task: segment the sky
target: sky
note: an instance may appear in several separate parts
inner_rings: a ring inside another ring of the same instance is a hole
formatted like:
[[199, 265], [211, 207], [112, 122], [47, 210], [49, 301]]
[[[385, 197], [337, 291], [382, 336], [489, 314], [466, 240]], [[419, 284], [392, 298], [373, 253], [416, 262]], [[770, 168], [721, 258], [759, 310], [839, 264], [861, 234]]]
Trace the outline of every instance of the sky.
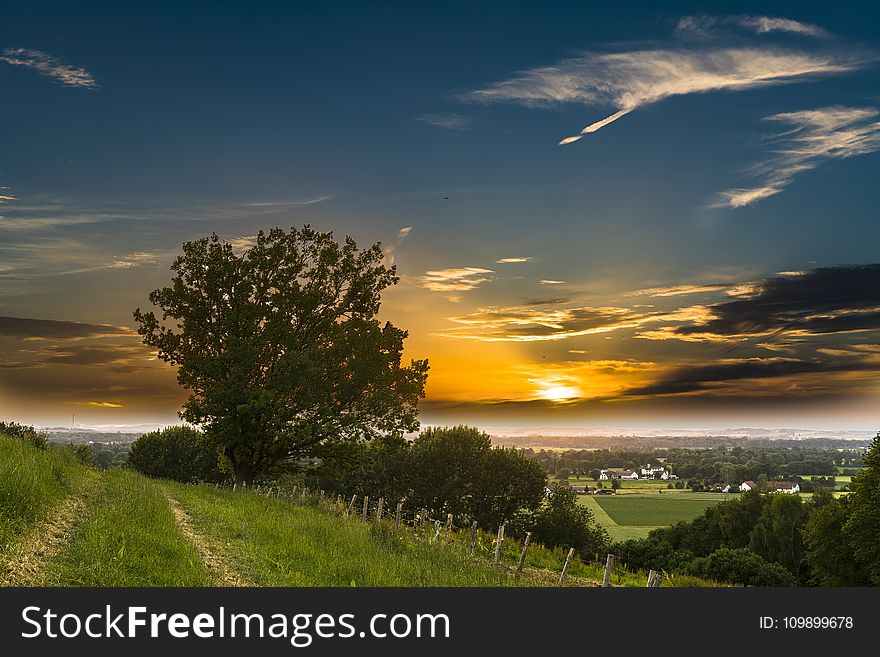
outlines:
[[138, 341], [131, 311], [149, 306], [148, 293], [170, 281], [169, 266], [184, 242], [211, 234], [244, 245], [259, 229], [309, 225], [367, 245], [380, 241], [401, 282], [384, 294], [381, 316], [408, 330], [406, 358], [428, 358], [431, 368], [420, 418], [427, 424], [471, 423], [483, 426], [676, 427], [782, 426], [880, 430], [880, 188], [880, 45], [877, 9], [862, 3], [652, 3], [534, 2], [427, 3], [274, 2], [26, 3], [0, 3], [0, 418], [41, 425], [172, 423], [187, 393], [177, 385], [174, 370]]

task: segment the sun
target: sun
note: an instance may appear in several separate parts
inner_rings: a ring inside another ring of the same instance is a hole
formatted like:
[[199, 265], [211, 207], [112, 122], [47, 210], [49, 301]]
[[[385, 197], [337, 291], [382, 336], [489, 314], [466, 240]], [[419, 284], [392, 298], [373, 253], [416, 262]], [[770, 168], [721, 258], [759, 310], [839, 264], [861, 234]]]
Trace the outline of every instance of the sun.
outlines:
[[537, 393], [539, 398], [558, 403], [562, 403], [574, 400], [580, 398], [582, 394], [580, 389], [557, 377], [547, 377], [549, 378], [532, 381], [537, 385], [538, 389]]

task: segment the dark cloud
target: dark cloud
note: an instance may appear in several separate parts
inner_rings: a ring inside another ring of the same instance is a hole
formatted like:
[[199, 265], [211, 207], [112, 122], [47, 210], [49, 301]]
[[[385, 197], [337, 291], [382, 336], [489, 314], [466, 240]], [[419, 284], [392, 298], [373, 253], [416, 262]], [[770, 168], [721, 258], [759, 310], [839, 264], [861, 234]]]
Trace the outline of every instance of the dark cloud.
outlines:
[[51, 339], [82, 338], [127, 335], [134, 335], [133, 331], [126, 327], [106, 325], [99, 325], [59, 320], [53, 320], [0, 316], [0, 336], [10, 336]]
[[747, 380], [781, 378], [791, 376], [810, 374], [880, 371], [880, 361], [869, 357], [862, 359], [846, 357], [837, 358], [802, 360], [785, 358], [747, 359], [724, 361], [716, 363], [687, 366], [674, 369], [650, 384], [627, 390], [624, 394], [628, 396], [642, 396], [669, 395], [715, 389], [720, 385]]
[[673, 330], [677, 335], [712, 334], [724, 336], [757, 335], [778, 332], [795, 331], [812, 334], [827, 334], [858, 330], [879, 330], [880, 324], [880, 263], [870, 265], [821, 268], [796, 274], [768, 278], [759, 283], [755, 292], [747, 297], [710, 306], [713, 318], [705, 322], [680, 326]]
[[139, 346], [112, 345], [100, 346], [73, 345], [62, 347], [54, 347], [46, 351], [52, 354], [47, 357], [45, 362], [52, 364], [78, 365], [125, 364], [132, 360], [145, 360], [149, 355], [149, 351]]

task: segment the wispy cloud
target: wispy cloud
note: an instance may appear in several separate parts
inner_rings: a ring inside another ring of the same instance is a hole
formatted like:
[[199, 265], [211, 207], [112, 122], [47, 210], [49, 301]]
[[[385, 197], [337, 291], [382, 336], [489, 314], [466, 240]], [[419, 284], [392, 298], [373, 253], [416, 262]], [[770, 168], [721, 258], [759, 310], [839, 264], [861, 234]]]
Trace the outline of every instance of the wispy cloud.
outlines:
[[55, 79], [63, 85], [70, 87], [95, 88], [99, 86], [93, 75], [84, 68], [69, 65], [57, 58], [42, 51], [22, 48], [5, 48], [0, 56], [0, 61], [16, 66], [21, 66], [33, 69], [45, 76]]
[[560, 285], [565, 283], [565, 281], [552, 279], [542, 279], [538, 282], [542, 285]]
[[534, 258], [530, 257], [509, 257], [497, 259], [495, 262], [498, 264], [522, 263], [531, 261]]
[[712, 293], [727, 290], [734, 286], [734, 284], [724, 283], [710, 284], [679, 285], [663, 287], [647, 288], [627, 293], [626, 295], [631, 297], [638, 296], [665, 297], [680, 296], [707, 293]]
[[756, 187], [731, 189], [721, 193], [715, 205], [737, 208], [747, 206], [779, 193], [792, 182], [797, 175], [816, 168], [826, 161], [834, 159], [843, 159], [874, 152], [880, 149], [880, 124], [876, 108], [833, 106], [823, 108], [776, 114], [765, 119], [785, 124], [790, 128], [773, 136], [771, 141], [775, 146], [769, 159], [751, 169], [761, 182]]
[[437, 334], [443, 337], [492, 342], [531, 342], [554, 341], [609, 332], [638, 326], [653, 319], [652, 315], [634, 312], [627, 308], [607, 307], [539, 307], [525, 305], [517, 306], [481, 308], [473, 313], [447, 318], [457, 326]]
[[[766, 85], [787, 83], [822, 75], [840, 74], [859, 69], [874, 59], [873, 55], [835, 48], [816, 50], [775, 46], [761, 42], [745, 45], [715, 39], [694, 44], [678, 44], [665, 48], [644, 49], [607, 53], [589, 52], [562, 60], [555, 65], [524, 70], [510, 78], [461, 96], [462, 100], [480, 103], [514, 103], [532, 107], [547, 107], [565, 103], [576, 103], [591, 106], [615, 106], [616, 110], [610, 115], [587, 126], [578, 134], [561, 140], [560, 144], [568, 144], [596, 131], [636, 109], [673, 96], [724, 90], [744, 90]], [[758, 32], [793, 31], [818, 34], [815, 27], [779, 18], [745, 16], [711, 20], [717, 21], [730, 20]]]
[[680, 34], [705, 36], [720, 27], [731, 26], [743, 28], [759, 34], [764, 34], [774, 32], [784, 32], [819, 38], [826, 38], [832, 35], [827, 30], [815, 25], [786, 18], [765, 16], [745, 15], [721, 16], [695, 15], [680, 18], [675, 31]]
[[433, 126], [449, 130], [464, 131], [470, 130], [473, 126], [473, 121], [471, 117], [455, 114], [440, 115], [436, 114], [426, 114], [416, 118], [417, 121]]
[[13, 336], [34, 339], [74, 339], [107, 337], [134, 336], [137, 334], [126, 326], [99, 325], [68, 321], [0, 316], [0, 336]]
[[318, 204], [335, 198], [335, 195], [325, 195], [309, 198], [290, 200], [246, 202], [241, 205], [247, 208], [257, 208], [280, 209], [312, 205]]
[[[462, 267], [440, 270], [428, 271], [421, 278], [419, 284], [426, 289], [437, 292], [458, 293], [475, 289], [492, 279], [487, 275], [494, 273], [493, 270], [477, 267]], [[448, 298], [452, 301], [460, 301], [456, 293]]]
[[142, 266], [151, 266], [159, 264], [159, 256], [155, 253], [141, 251], [132, 253], [112, 261], [106, 267], [110, 269], [130, 269]]
[[412, 231], [412, 226], [403, 226], [398, 232], [394, 240], [383, 247], [384, 261], [385, 266], [390, 267], [394, 265], [395, 261], [395, 252]]

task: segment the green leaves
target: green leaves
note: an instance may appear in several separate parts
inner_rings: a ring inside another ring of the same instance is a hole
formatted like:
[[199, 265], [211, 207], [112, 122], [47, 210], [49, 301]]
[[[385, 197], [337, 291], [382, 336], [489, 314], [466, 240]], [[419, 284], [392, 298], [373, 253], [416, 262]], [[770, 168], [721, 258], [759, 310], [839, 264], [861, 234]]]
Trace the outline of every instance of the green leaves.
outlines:
[[150, 301], [161, 310], [161, 319], [153, 312], [134, 311], [140, 336], [167, 362], [178, 367], [178, 383], [192, 391], [180, 416], [203, 427], [233, 465], [237, 479], [244, 480], [269, 472], [324, 441], [358, 437], [370, 438], [385, 432], [404, 432], [418, 429], [417, 402], [423, 396], [429, 363], [424, 359], [401, 363], [405, 331], [377, 320], [382, 290], [398, 282], [394, 269], [385, 267], [378, 243], [360, 251], [351, 236], [338, 244], [330, 232], [320, 233], [308, 226], [288, 231], [277, 228], [257, 234], [251, 247], [240, 254], [216, 235], [183, 244], [182, 254], [174, 261], [171, 285], [150, 293]]

